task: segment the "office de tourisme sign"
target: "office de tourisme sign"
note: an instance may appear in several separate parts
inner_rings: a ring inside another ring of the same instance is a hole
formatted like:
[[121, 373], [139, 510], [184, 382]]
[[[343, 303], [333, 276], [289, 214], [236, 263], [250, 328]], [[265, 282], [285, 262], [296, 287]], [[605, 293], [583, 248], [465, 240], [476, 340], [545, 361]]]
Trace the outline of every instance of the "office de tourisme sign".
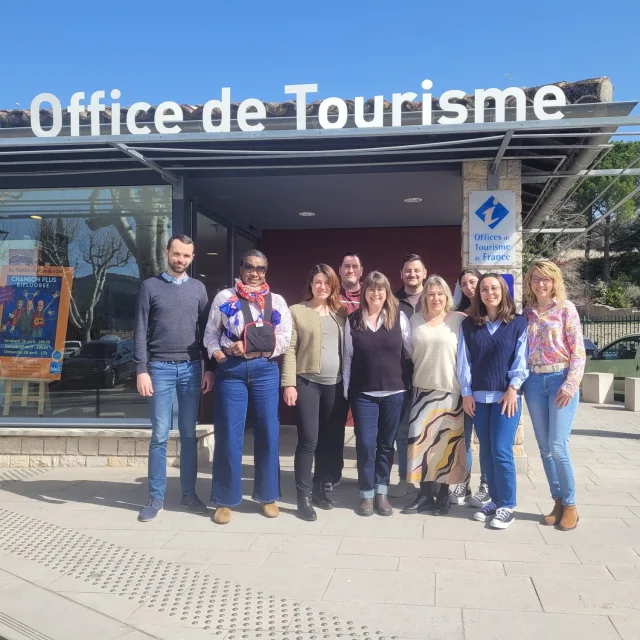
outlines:
[[[100, 114], [108, 108], [111, 112], [111, 135], [131, 134], [145, 135], [153, 132], [147, 124], [136, 121], [136, 114], [150, 110], [152, 105], [146, 102], [136, 102], [128, 108], [124, 122], [121, 122], [121, 90], [114, 89], [109, 92], [110, 102], [106, 102], [106, 92], [102, 90], [94, 91], [87, 100], [86, 92], [77, 92], [72, 95], [66, 108], [69, 118], [70, 136], [80, 136], [80, 114], [89, 113], [91, 135], [101, 135]], [[516, 121], [526, 121], [526, 95], [520, 87], [477, 89], [474, 93], [475, 99], [474, 122], [485, 123], [486, 100], [494, 98], [496, 105], [494, 122], [505, 122], [506, 99], [515, 98]], [[52, 93], [39, 93], [31, 103], [31, 129], [37, 137], [56, 137], [61, 133], [63, 126], [63, 108], [61, 100]], [[212, 134], [229, 132], [231, 128], [231, 89], [227, 86], [221, 90], [221, 97], [207, 101], [203, 106], [202, 123], [204, 131]], [[566, 105], [566, 97], [562, 89], [553, 85], [547, 85], [538, 89], [533, 98], [533, 111], [537, 120], [552, 120], [564, 118], [560, 109]], [[455, 101], [465, 97], [465, 92], [460, 90], [447, 90], [438, 99], [439, 110], [443, 112], [435, 124], [450, 125], [462, 124], [468, 120], [468, 107]], [[242, 132], [261, 132], [265, 127], [261, 121], [267, 118], [265, 103], [255, 98], [248, 98], [239, 103], [237, 114], [237, 125]], [[183, 113], [180, 104], [166, 100], [156, 107], [153, 122], [156, 132], [163, 134], [176, 134], [182, 132]], [[322, 100], [319, 106], [318, 119], [321, 129], [342, 129], [348, 122], [348, 110], [346, 102], [336, 96]], [[354, 123], [357, 128], [377, 128], [386, 126], [383, 111], [384, 95], [374, 97], [374, 111], [365, 114], [365, 99], [359, 96], [354, 99]], [[284, 94], [293, 96], [296, 103], [296, 129], [306, 130], [306, 107], [311, 96], [318, 91], [318, 84], [285, 85]], [[402, 106], [404, 102], [418, 100], [416, 92], [392, 93], [391, 126], [402, 126]], [[422, 125], [432, 125], [432, 80], [422, 81]], [[40, 110], [48, 106], [52, 111], [52, 123], [48, 126], [41, 125]]]

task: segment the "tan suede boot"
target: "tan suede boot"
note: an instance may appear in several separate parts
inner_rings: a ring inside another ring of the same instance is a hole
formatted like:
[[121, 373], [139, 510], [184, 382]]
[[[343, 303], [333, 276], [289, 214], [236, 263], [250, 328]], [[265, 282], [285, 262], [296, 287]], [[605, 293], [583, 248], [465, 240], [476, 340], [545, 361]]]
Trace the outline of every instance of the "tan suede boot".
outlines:
[[217, 507], [214, 514], [213, 520], [216, 524], [223, 525], [228, 524], [231, 519], [231, 510], [227, 507]]
[[551, 513], [544, 517], [541, 524], [548, 526], [555, 526], [559, 524], [563, 514], [563, 506], [561, 498], [556, 498], [554, 507]]
[[579, 516], [577, 511], [577, 507], [574, 505], [572, 506], [565, 506], [564, 508], [562, 517], [558, 526], [559, 529], [563, 531], [569, 531], [575, 529], [579, 520]]
[[274, 518], [278, 517], [279, 513], [279, 509], [275, 502], [271, 503], [262, 503], [262, 507], [263, 515], [268, 518]]

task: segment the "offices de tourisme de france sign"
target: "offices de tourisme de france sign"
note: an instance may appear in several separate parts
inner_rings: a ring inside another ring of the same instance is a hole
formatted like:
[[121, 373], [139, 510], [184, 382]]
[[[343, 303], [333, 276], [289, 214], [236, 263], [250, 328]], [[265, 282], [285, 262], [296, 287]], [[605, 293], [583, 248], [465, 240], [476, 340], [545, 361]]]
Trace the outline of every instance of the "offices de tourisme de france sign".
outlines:
[[469, 257], [468, 264], [474, 266], [515, 266], [516, 256], [516, 195], [514, 190], [495, 190], [491, 191], [470, 191], [469, 196], [469, 234], [468, 243]]
[[[147, 124], [136, 121], [136, 115], [152, 108], [150, 102], [134, 102], [127, 110], [125, 121], [121, 123], [121, 90], [114, 89], [109, 92], [110, 102], [106, 102], [106, 90], [93, 91], [88, 99], [84, 91], [72, 94], [66, 107], [71, 137], [80, 136], [80, 114], [89, 113], [90, 136], [102, 135], [100, 114], [108, 108], [111, 112], [110, 135], [116, 136], [124, 134], [145, 135], [153, 132]], [[485, 123], [486, 100], [493, 99], [496, 103], [494, 122], [505, 122], [506, 102], [509, 97], [515, 99], [515, 121], [526, 121], [527, 100], [523, 89], [516, 87], [504, 88], [475, 89], [474, 123]], [[40, 93], [31, 102], [31, 128], [36, 137], [51, 138], [61, 134], [63, 127], [63, 108], [61, 100], [52, 93]], [[221, 89], [221, 97], [207, 101], [203, 106], [202, 123], [204, 131], [213, 134], [231, 132], [231, 87]], [[566, 106], [566, 97], [562, 89], [554, 85], [545, 85], [537, 90], [533, 98], [533, 113], [538, 120], [554, 120], [563, 118], [562, 107]], [[468, 107], [456, 101], [465, 97], [465, 91], [449, 90], [441, 94], [437, 105], [442, 113], [434, 126], [464, 124], [468, 118]], [[237, 112], [237, 126], [242, 131], [255, 133], [266, 129], [261, 121], [267, 118], [265, 103], [255, 98], [247, 98], [239, 104]], [[318, 123], [322, 129], [342, 129], [348, 122], [348, 108], [345, 100], [331, 96], [319, 102]], [[180, 105], [172, 101], [164, 101], [155, 108], [153, 123], [156, 132], [162, 134], [180, 134], [184, 115]], [[386, 126], [383, 110], [384, 96], [378, 95], [373, 98], [374, 105], [373, 112], [365, 114], [365, 99], [359, 96], [354, 98], [354, 123], [357, 128], [380, 128]], [[296, 104], [296, 130], [307, 129], [306, 108], [310, 97], [318, 91], [318, 84], [299, 84], [284, 86], [284, 95], [293, 96]], [[402, 106], [404, 102], [418, 100], [416, 92], [392, 93], [391, 126], [402, 126]], [[432, 125], [432, 81], [427, 79], [422, 82], [422, 125]], [[51, 108], [52, 122], [47, 126], [41, 125], [40, 110], [44, 108]]]

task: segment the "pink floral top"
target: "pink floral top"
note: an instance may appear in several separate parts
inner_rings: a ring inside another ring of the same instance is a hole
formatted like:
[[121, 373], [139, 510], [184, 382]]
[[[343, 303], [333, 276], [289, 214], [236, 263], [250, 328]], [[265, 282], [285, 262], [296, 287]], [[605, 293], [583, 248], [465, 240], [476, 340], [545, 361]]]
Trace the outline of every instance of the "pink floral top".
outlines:
[[573, 395], [578, 389], [584, 372], [586, 357], [580, 320], [576, 307], [572, 302], [567, 300], [559, 304], [554, 301], [551, 307], [543, 311], [539, 311], [527, 306], [523, 312], [528, 321], [529, 366], [569, 363], [569, 369], [566, 381], [562, 384], [562, 389]]

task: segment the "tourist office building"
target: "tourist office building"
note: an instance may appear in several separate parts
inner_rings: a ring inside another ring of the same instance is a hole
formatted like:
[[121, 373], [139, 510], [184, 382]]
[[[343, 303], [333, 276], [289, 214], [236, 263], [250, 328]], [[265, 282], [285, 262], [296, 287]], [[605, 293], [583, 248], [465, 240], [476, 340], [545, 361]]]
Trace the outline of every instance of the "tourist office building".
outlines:
[[[521, 297], [523, 232], [540, 228], [575, 184], [596, 165], [620, 127], [640, 122], [630, 114], [636, 103], [614, 102], [611, 81], [602, 78], [526, 89], [438, 91], [429, 80], [418, 79], [415, 88], [385, 97], [317, 100], [317, 85], [286, 86], [281, 103], [266, 103], [254, 98], [236, 103], [229, 87], [203, 105], [147, 104], [112, 88], [62, 97], [43, 92], [34, 98], [30, 110], [0, 110], [0, 427], [140, 427], [149, 424], [147, 401], [137, 396], [132, 347], [136, 295], [142, 280], [165, 270], [165, 245], [172, 234], [184, 233], [194, 238], [196, 255], [190, 273], [204, 282], [211, 297], [234, 282], [241, 254], [258, 247], [269, 257], [268, 283], [291, 304], [300, 300], [310, 266], [323, 261], [337, 268], [344, 252], [360, 253], [365, 271], [381, 269], [399, 289], [403, 257], [410, 252], [423, 255], [429, 273], [439, 273], [453, 286], [462, 266], [472, 265], [505, 273], [517, 297]], [[202, 404], [201, 421], [210, 421], [210, 400]]]

